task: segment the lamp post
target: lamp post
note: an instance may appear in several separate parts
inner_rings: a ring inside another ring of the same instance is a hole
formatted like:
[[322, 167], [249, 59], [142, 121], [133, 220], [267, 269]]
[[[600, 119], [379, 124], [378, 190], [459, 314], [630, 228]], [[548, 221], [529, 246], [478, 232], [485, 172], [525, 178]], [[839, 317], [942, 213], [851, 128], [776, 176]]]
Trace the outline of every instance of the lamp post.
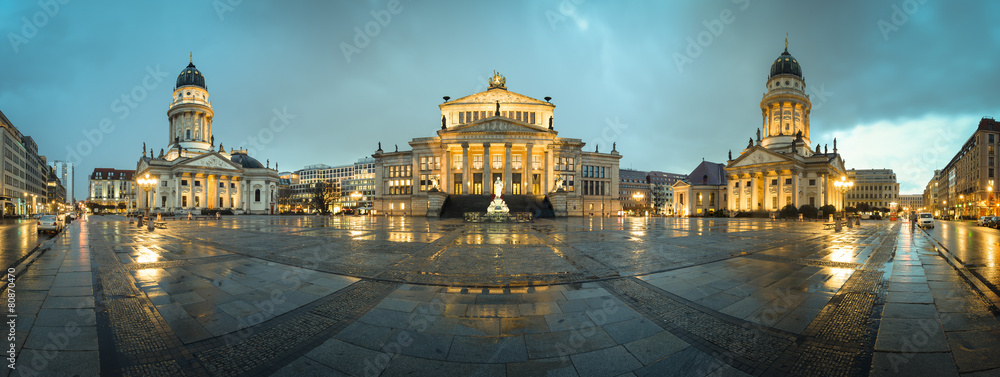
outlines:
[[[157, 184], [157, 180], [154, 178], [150, 178], [147, 172], [144, 177], [137, 179], [137, 183], [141, 189], [145, 192], [144, 198], [147, 202], [146, 210], [146, 214], [148, 214], [149, 206], [149, 202], [148, 195], [150, 190]], [[141, 227], [143, 224], [143, 218], [140, 216], [137, 226]], [[153, 222], [149, 219], [149, 228], [152, 229]]]
[[849, 191], [853, 186], [855, 182], [848, 180], [846, 176], [841, 176], [840, 180], [833, 182], [836, 189], [841, 192], [842, 196], [841, 204], [841, 208], [844, 214], [844, 218], [846, 219], [846, 204], [845, 206], [846, 191]]
[[[640, 192], [636, 192], [633, 194], [633, 198], [636, 202], [636, 205], [640, 208], [642, 208], [641, 200], [643, 199], [644, 195]], [[639, 214], [639, 210], [637, 208], [636, 212], [637, 216]]]

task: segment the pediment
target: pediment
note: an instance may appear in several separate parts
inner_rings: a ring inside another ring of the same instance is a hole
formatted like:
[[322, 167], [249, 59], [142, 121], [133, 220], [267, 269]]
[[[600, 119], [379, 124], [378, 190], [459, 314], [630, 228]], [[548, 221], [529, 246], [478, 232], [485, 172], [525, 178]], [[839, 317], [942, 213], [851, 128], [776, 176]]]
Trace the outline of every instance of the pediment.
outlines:
[[506, 90], [491, 89], [486, 91], [473, 94], [450, 101], [442, 105], [471, 103], [492, 104], [498, 102], [502, 104], [535, 104], [551, 106], [553, 104], [524, 95]]
[[141, 172], [146, 170], [149, 166], [148, 162], [144, 159], [140, 159], [140, 160], [137, 166], [136, 172]]
[[761, 147], [758, 147], [751, 151], [742, 155], [727, 166], [727, 168], [734, 168], [764, 164], [789, 162], [794, 161], [790, 158], [767, 150]]
[[532, 133], [549, 132], [551, 131], [542, 127], [520, 122], [503, 117], [489, 117], [475, 122], [454, 127], [443, 132], [456, 132], [460, 133], [475, 132], [528, 132]]
[[191, 166], [212, 168], [234, 170], [239, 170], [240, 168], [237, 164], [215, 153], [210, 153], [183, 162], [177, 165], [180, 166]]

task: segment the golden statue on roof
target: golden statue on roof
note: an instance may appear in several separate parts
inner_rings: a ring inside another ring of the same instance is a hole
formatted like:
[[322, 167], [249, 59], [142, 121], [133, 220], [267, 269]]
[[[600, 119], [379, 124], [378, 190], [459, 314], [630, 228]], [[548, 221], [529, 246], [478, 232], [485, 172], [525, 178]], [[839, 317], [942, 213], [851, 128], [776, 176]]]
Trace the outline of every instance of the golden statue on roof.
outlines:
[[502, 89], [506, 89], [505, 85], [506, 81], [505, 77], [501, 75], [496, 71], [494, 71], [494, 75], [489, 81], [489, 89], [497, 88]]

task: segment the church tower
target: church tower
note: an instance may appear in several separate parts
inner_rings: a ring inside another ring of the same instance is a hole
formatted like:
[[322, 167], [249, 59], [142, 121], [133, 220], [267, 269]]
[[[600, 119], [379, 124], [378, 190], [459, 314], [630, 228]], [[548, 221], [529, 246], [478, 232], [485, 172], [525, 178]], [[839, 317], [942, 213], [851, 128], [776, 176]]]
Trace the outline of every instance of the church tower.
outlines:
[[178, 145], [186, 150], [209, 151], [213, 149], [212, 122], [214, 114], [209, 98], [204, 76], [195, 66], [192, 58], [188, 65], [177, 77], [172, 101], [168, 109], [169, 129], [169, 138], [168, 143], [171, 149], [179, 147]]
[[760, 104], [763, 121], [762, 127], [763, 133], [762, 146], [771, 150], [783, 152], [791, 151], [791, 146], [800, 131], [803, 139], [796, 145], [808, 150], [810, 143], [810, 127], [809, 120], [811, 105], [809, 98], [805, 91], [806, 86], [800, 64], [788, 53], [788, 42], [786, 37], [784, 51], [772, 64], [766, 85], [767, 89]]

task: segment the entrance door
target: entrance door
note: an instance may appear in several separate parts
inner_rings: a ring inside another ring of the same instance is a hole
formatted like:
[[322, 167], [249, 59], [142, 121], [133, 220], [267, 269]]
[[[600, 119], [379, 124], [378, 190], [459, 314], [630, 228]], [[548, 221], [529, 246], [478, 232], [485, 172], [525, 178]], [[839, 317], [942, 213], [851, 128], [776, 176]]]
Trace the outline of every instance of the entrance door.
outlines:
[[479, 195], [483, 194], [482, 177], [483, 173], [474, 173], [473, 177], [472, 190], [472, 194]]
[[453, 182], [454, 182], [453, 187], [453, 194], [457, 194], [459, 195], [464, 193], [463, 186], [462, 174], [460, 173], [455, 173]]
[[511, 187], [510, 191], [512, 195], [522, 195], [522, 183], [521, 185], [522, 173], [512, 173], [512, 180]]

